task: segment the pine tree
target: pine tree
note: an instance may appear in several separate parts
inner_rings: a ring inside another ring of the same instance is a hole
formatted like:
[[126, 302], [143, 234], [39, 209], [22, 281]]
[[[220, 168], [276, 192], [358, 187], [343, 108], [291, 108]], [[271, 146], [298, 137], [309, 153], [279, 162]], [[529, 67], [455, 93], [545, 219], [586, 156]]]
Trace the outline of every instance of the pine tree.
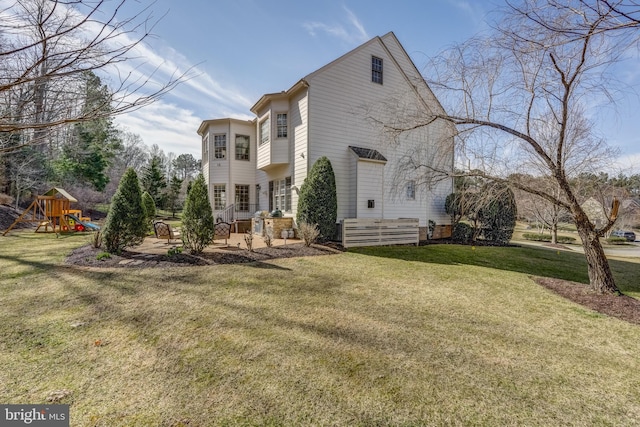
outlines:
[[315, 162], [301, 187], [297, 210], [297, 223], [317, 224], [322, 239], [328, 240], [334, 237], [336, 228], [337, 212], [337, 198], [335, 177], [330, 160], [323, 156]]
[[130, 168], [125, 173], [121, 180], [115, 195], [111, 200], [111, 204], [102, 233], [103, 237], [103, 241], [107, 251], [113, 253], [120, 253], [124, 248], [140, 244], [143, 240], [146, 234], [146, 219], [145, 210], [142, 203], [141, 189], [136, 172]]
[[164, 195], [161, 191], [168, 186], [163, 172], [163, 167], [161, 158], [158, 156], [153, 156], [149, 164], [145, 169], [141, 179], [144, 190], [148, 192], [154, 200], [156, 207], [162, 208], [164, 205]]
[[156, 207], [153, 199], [149, 193], [146, 191], [142, 193], [142, 202], [145, 212], [145, 219], [147, 226], [147, 231], [151, 231], [153, 226], [153, 222], [155, 218], [156, 214]]
[[167, 206], [172, 212], [172, 216], [175, 217], [176, 212], [178, 205], [178, 201], [180, 193], [182, 186], [183, 180], [174, 175], [171, 179], [169, 183], [168, 191], [166, 192]]
[[201, 173], [193, 183], [190, 191], [188, 192], [184, 207], [182, 219], [182, 238], [184, 246], [190, 253], [195, 254], [201, 253], [206, 246], [213, 240], [214, 234], [214, 223], [212, 211], [207, 192], [207, 187], [203, 176]]

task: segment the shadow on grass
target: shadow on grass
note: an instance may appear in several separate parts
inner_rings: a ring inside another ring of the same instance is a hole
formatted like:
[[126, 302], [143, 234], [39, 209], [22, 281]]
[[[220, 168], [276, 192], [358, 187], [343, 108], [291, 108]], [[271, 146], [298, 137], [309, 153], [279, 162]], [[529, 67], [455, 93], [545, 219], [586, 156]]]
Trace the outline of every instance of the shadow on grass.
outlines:
[[[523, 273], [536, 276], [548, 277], [584, 283], [588, 283], [587, 263], [583, 254], [574, 253], [552, 249], [515, 246], [502, 247], [484, 246], [473, 246], [449, 244], [435, 244], [417, 247], [401, 246], [355, 248], [349, 250], [349, 252], [372, 256], [416, 262], [452, 265], [470, 265]], [[614, 260], [609, 261], [618, 287], [623, 291], [640, 292], [640, 285], [637, 278], [640, 274], [640, 264], [636, 263]]]

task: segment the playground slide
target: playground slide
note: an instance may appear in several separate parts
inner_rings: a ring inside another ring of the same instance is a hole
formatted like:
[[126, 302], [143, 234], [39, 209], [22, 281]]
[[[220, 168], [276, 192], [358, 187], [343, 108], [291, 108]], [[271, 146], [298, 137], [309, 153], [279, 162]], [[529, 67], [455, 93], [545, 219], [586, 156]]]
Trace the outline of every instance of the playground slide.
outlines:
[[[82, 222], [79, 218], [72, 214], [66, 214], [65, 216], [70, 219], [74, 221], [76, 225], [76, 231], [82, 231], [89, 230], [96, 231], [100, 230], [100, 226], [91, 222], [83, 221]], [[78, 229], [81, 228], [77, 226], [81, 226], [85, 229]]]

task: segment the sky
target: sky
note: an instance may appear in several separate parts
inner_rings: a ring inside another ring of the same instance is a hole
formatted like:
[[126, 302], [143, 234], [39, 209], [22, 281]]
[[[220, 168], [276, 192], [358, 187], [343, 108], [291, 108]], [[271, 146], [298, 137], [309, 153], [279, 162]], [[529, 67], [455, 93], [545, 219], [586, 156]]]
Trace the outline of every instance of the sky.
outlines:
[[[117, 118], [118, 125], [141, 136], [146, 145], [157, 144], [165, 153], [188, 154], [200, 159], [200, 138], [196, 131], [203, 120], [227, 117], [251, 119], [250, 107], [264, 94], [287, 90], [301, 78], [335, 59], [373, 37], [393, 31], [420, 71], [424, 69], [429, 59], [440, 51], [487, 29], [487, 18], [500, 0], [398, 0], [394, 1], [352, 0], [325, 0], [319, 1], [297, 0], [156, 0], [144, 13], [158, 21], [140, 54], [146, 67], [152, 66], [155, 70], [154, 78], [161, 80], [176, 72], [187, 72], [190, 77], [154, 104]], [[600, 117], [602, 131], [610, 145], [620, 149], [619, 165], [633, 172], [640, 172], [640, 99], [631, 93], [619, 102], [618, 110]], [[144, 0], [127, 0], [121, 14], [125, 16], [137, 13], [151, 2]], [[640, 59], [636, 56], [628, 73], [636, 87], [640, 90]]]

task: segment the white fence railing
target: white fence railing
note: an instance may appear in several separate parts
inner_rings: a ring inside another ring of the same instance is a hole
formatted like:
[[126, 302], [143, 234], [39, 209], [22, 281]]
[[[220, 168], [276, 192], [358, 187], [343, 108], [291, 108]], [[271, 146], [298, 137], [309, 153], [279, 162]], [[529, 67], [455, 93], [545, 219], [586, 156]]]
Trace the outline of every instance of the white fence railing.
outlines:
[[407, 219], [344, 219], [342, 223], [342, 244], [345, 248], [361, 246], [375, 246], [405, 244], [419, 244], [419, 220], [411, 218]]

